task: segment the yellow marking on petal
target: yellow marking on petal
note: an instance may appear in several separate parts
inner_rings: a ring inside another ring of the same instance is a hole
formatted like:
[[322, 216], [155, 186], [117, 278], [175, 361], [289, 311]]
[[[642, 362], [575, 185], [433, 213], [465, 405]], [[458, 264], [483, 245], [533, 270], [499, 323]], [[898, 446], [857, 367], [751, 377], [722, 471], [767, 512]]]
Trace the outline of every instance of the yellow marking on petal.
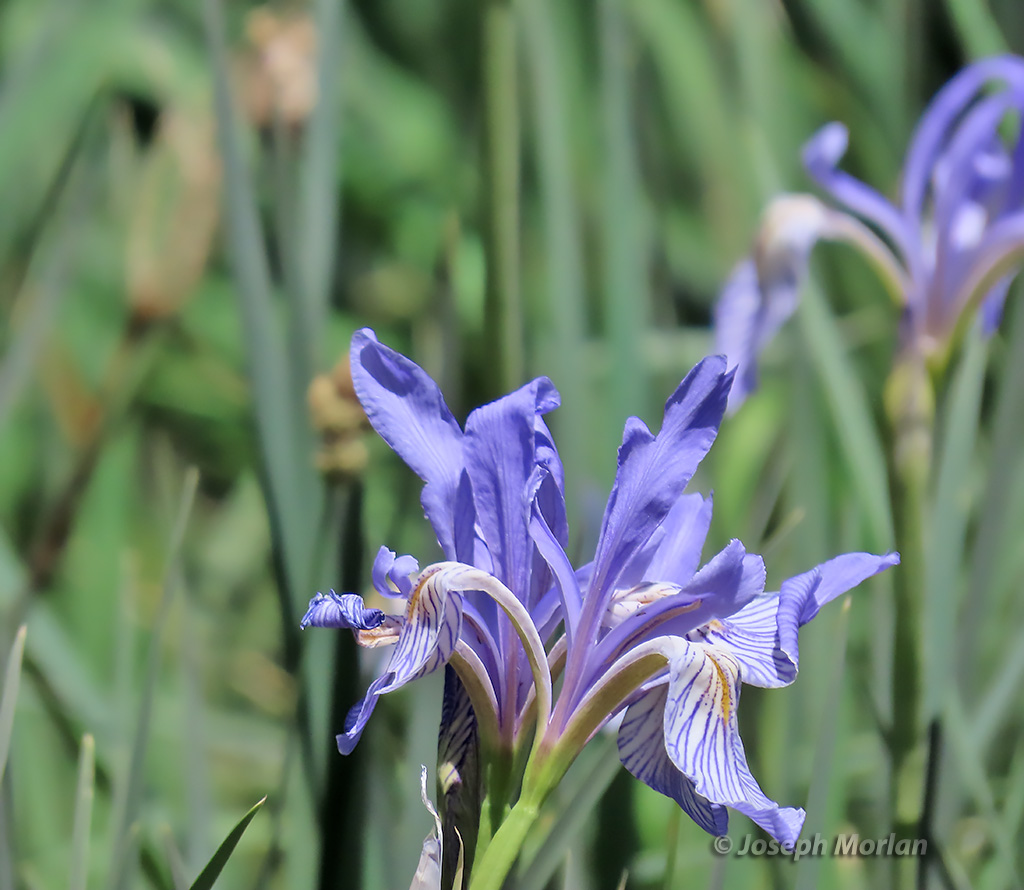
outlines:
[[705, 626], [709, 631], [719, 633], [724, 629], [724, 625], [716, 619], [711, 619]]
[[713, 656], [707, 655], [717, 673], [719, 681], [722, 686], [722, 692], [721, 699], [722, 705], [723, 719], [727, 724], [731, 716], [732, 704], [731, 693], [726, 672]]
[[427, 582], [431, 577], [441, 571], [443, 567], [435, 564], [424, 569], [420, 574], [409, 597], [406, 615], [407, 619], [412, 617], [417, 601]]

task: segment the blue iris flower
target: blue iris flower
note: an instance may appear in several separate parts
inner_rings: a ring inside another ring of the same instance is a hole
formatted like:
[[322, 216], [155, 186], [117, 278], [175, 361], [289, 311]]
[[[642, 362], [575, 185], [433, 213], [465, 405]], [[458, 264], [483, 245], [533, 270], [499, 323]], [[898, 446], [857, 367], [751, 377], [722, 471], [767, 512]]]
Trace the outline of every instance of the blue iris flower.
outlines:
[[[766, 592], [764, 562], [735, 539], [702, 565], [702, 553], [711, 518], [712, 499], [683, 491], [717, 435], [734, 377], [722, 356], [705, 359], [689, 373], [666, 403], [661, 430], [655, 435], [637, 418], [628, 419], [593, 560], [576, 568], [568, 559], [562, 466], [542, 416], [558, 405], [558, 394], [544, 377], [472, 413], [461, 430], [425, 371], [363, 330], [352, 339], [352, 371], [356, 389], [373, 427], [425, 482], [421, 501], [447, 559], [416, 574], [412, 562], [382, 549], [373, 578], [378, 591], [405, 600], [402, 618], [381, 617], [356, 599], [314, 597], [304, 623], [349, 628], [372, 644], [387, 636], [397, 644], [389, 665], [350, 715], [338, 745], [344, 753], [353, 748], [379, 695], [451, 662], [463, 680], [488, 743], [511, 749], [533, 728], [533, 745], [521, 792], [543, 798], [587, 741], [616, 715], [623, 714], [618, 733], [620, 760], [633, 775], [674, 800], [705, 830], [718, 835], [727, 831], [726, 806], [741, 811], [783, 843], [796, 841], [804, 811], [780, 806], [765, 795], [748, 769], [736, 719], [742, 685], [777, 687], [793, 682], [798, 668], [798, 631], [824, 604], [899, 560], [898, 555], [844, 554], [784, 582], [778, 592]], [[564, 674], [557, 701], [552, 702], [552, 675]]]
[[[901, 309], [900, 348], [931, 361], [944, 361], [963, 324], [979, 315], [986, 333], [997, 327], [1009, 285], [1024, 259], [1024, 141], [1019, 120], [1024, 110], [1024, 58], [1001, 56], [977, 62], [961, 71], [938, 92], [918, 123], [905, 159], [899, 202], [894, 204], [874, 189], [837, 168], [849, 142], [846, 127], [836, 122], [823, 127], [804, 147], [803, 162], [810, 176], [832, 200], [830, 204], [806, 194], [780, 196], [767, 208], [751, 256], [736, 265], [722, 291], [716, 311], [717, 347], [739, 371], [729, 406], [734, 409], [756, 385], [756, 359], [764, 347], [795, 309], [810, 250], [821, 239], [851, 242], [878, 269]], [[1007, 123], [1015, 119], [1012, 140], [1003, 138]]]

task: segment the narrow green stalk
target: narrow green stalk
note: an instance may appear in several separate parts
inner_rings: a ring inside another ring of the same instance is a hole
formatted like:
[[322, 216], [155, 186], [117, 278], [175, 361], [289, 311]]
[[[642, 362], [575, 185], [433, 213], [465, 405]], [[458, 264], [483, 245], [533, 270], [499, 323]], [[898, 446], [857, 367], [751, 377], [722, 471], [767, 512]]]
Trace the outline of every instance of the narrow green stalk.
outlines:
[[[641, 343], [649, 312], [645, 222], [642, 215], [643, 199], [636, 152], [631, 90], [629, 32], [620, 4], [614, 0], [602, 0], [597, 6], [600, 41], [602, 122], [605, 157], [604, 182], [603, 244], [605, 295], [609, 346], [613, 371], [608, 385], [614, 404], [610, 415], [619, 418], [636, 412], [645, 401], [645, 376]], [[613, 430], [613, 441], [618, 438], [618, 427]]]
[[[886, 406], [892, 429], [891, 449], [892, 503], [896, 545], [902, 557], [899, 571], [894, 574], [895, 620], [893, 670], [893, 712], [890, 730], [892, 829], [899, 839], [917, 837], [921, 822], [924, 791], [925, 750], [922, 723], [922, 620], [926, 582], [926, 529], [927, 491], [931, 467], [934, 406], [931, 382], [921, 355], [907, 354], [898, 359], [887, 385]], [[893, 887], [914, 887], [914, 862], [894, 859]]]
[[946, 6], [949, 15], [955, 25], [957, 36], [972, 58], [981, 58], [1007, 51], [1007, 43], [1001, 32], [998, 22], [993, 15], [986, 0], [946, 0]]
[[483, 61], [485, 140], [485, 189], [487, 244], [487, 275], [485, 320], [489, 349], [495, 358], [488, 364], [493, 370], [490, 385], [495, 392], [507, 392], [521, 384], [525, 372], [523, 353], [523, 316], [519, 278], [519, 135], [516, 52], [516, 25], [511, 0], [489, 0], [483, 12]]
[[664, 890], [671, 890], [675, 883], [675, 875], [680, 842], [681, 808], [673, 807], [670, 813], [666, 833], [666, 863], [664, 873]]
[[69, 885], [70, 890], [87, 890], [88, 862], [90, 840], [90, 827], [92, 815], [95, 781], [95, 745], [93, 735], [86, 733], [81, 742], [77, 788], [76, 792], [71, 847], [71, 873]]

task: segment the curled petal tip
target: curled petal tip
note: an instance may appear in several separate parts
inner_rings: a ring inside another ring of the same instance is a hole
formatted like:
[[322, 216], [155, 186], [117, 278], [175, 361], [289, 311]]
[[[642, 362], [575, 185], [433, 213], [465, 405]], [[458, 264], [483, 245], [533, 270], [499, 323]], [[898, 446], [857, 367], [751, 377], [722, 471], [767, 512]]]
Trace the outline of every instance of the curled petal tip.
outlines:
[[844, 124], [837, 122], [832, 122], [822, 127], [805, 145], [802, 151], [802, 158], [805, 166], [809, 169], [824, 167], [834, 167], [844, 155], [847, 149], [849, 140], [849, 132]]
[[309, 626], [320, 627], [348, 628], [359, 631], [365, 631], [380, 627], [387, 617], [382, 610], [364, 607], [363, 598], [353, 594], [337, 594], [332, 590], [326, 595], [318, 593], [310, 601], [307, 611], [300, 624], [300, 628], [304, 629]]

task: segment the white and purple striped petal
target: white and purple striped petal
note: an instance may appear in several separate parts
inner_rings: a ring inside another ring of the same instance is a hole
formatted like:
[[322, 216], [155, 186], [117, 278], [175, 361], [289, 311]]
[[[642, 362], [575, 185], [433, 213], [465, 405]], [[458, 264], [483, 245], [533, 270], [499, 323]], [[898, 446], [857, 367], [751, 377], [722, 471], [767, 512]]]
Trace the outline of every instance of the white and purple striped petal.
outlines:
[[728, 828], [728, 815], [725, 807], [711, 802], [697, 793], [694, 782], [676, 767], [668, 755], [665, 743], [665, 705], [668, 693], [667, 683], [660, 683], [642, 694], [640, 698], [628, 707], [618, 730], [618, 749], [621, 762], [631, 774], [658, 792], [671, 798], [703, 829], [713, 835], [725, 835]]
[[670, 759], [683, 774], [693, 781], [696, 793], [714, 804], [725, 805], [745, 814], [783, 844], [793, 844], [798, 837], [805, 815], [802, 809], [782, 807], [766, 796], [749, 771], [738, 729], [737, 712], [740, 690], [738, 662], [728, 654], [701, 644], [681, 641], [670, 661], [668, 687], [664, 713], [665, 748]]
[[380, 696], [395, 690], [420, 677], [430, 674], [448, 661], [458, 642], [462, 618], [462, 601], [460, 595], [449, 592], [443, 573], [431, 566], [419, 576], [410, 597], [401, 633], [384, 674], [372, 683], [364, 699], [350, 710], [343, 732], [336, 737], [342, 754], [349, 754], [355, 747]]
[[778, 620], [779, 649], [792, 664], [794, 671], [799, 667], [798, 629], [815, 617], [822, 606], [876, 574], [899, 563], [899, 553], [880, 555], [854, 552], [838, 556], [808, 571], [783, 582], [779, 595]]
[[313, 627], [344, 628], [356, 630], [369, 630], [380, 627], [387, 617], [382, 610], [374, 608], [366, 608], [362, 597], [354, 594], [337, 594], [332, 590], [326, 595], [318, 593], [311, 600], [307, 610], [300, 624], [300, 628]]
[[683, 636], [714, 619], [726, 619], [764, 592], [765, 566], [760, 556], [748, 554], [740, 541], [734, 539], [684, 585], [655, 584], [657, 595], [617, 623], [598, 644], [589, 661], [592, 676], [630, 649], [646, 641], [662, 636]]
[[789, 685], [797, 676], [799, 662], [797, 630], [816, 615], [821, 606], [858, 585], [871, 576], [900, 562], [897, 553], [880, 556], [863, 553], [848, 553], [840, 556], [783, 583], [781, 592], [760, 595], [729, 617], [711, 621], [686, 634], [688, 640], [705, 644], [732, 657], [739, 665], [741, 682], [765, 688], [774, 688]]

